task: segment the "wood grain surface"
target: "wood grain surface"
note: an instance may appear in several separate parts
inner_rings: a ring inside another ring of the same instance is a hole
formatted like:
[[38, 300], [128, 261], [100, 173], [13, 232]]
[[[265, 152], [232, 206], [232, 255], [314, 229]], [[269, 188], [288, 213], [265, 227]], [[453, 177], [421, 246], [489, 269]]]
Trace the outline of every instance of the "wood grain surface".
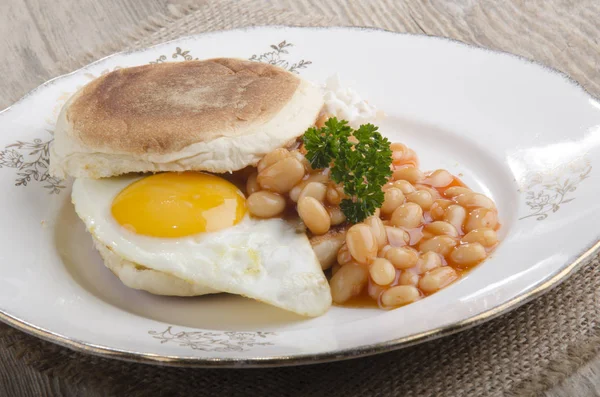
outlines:
[[[428, 1], [414, 0], [397, 1], [384, 0], [385, 7], [358, 5], [351, 2], [341, 2], [333, 7], [333, 1], [322, 1], [316, 11], [321, 15], [335, 17], [339, 6], [356, 17], [362, 25], [457, 38], [469, 43], [515, 53], [555, 67], [576, 79], [593, 95], [600, 97], [600, 0], [432, 0]], [[166, 13], [173, 4], [185, 5], [191, 1], [147, 0], [0, 0], [0, 109], [7, 107], [31, 90], [49, 79], [82, 66], [85, 62], [108, 54], [111, 48], [117, 48], [128, 33], [156, 14]], [[0, 356], [0, 396], [24, 396], [101, 395], [93, 390], [86, 390], [51, 375], [51, 370], [44, 374], [25, 365], [15, 351]], [[550, 396], [584, 395], [580, 386], [585, 383], [588, 390], [600, 392], [600, 359], [589, 363], [567, 381], [545, 395]], [[284, 6], [300, 13], [307, 13], [309, 5], [305, 0], [265, 0], [276, 6]], [[394, 12], [394, 18], [382, 18], [383, 12]], [[199, 4], [206, 4], [209, 0], [195, 0]]]
[[[1, 79], [0, 90], [0, 109], [5, 108], [31, 90], [49, 79], [73, 70], [81, 66], [81, 59], [89, 58], [88, 54], [96, 54], [98, 49], [122, 40], [123, 35], [154, 14], [166, 12], [168, 0], [20, 0], [1, 0], [0, 5], [0, 72]], [[103, 56], [105, 51], [100, 50]]]
[[[385, 0], [386, 12], [394, 12], [394, 19], [382, 18], [383, 8], [358, 6], [348, 1], [339, 6], [356, 17], [355, 22], [368, 26], [381, 26], [392, 30], [415, 32], [455, 38], [478, 45], [512, 52], [557, 68], [573, 77], [595, 96], [600, 96], [600, 1], [596, 0], [463, 0], [399, 1]], [[0, 4], [0, 66], [0, 109], [8, 106], [31, 90], [49, 79], [76, 69], [84, 64], [82, 60], [91, 60], [108, 54], [111, 47], [117, 48], [129, 31], [157, 13], [166, 13], [168, 5], [183, 5], [191, 2], [184, 0], [78, 0], [2, 0]], [[262, 0], [303, 13], [315, 5], [301, 0]], [[337, 10], [332, 1], [323, 1], [317, 11], [323, 15], [335, 17]], [[195, 0], [201, 5], [208, 0]]]

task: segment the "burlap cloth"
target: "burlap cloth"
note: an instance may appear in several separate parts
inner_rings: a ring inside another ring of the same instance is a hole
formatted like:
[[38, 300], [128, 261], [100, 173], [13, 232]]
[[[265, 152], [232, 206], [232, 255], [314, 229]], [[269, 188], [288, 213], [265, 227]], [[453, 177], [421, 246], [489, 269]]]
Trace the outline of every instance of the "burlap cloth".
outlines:
[[[0, 324], [0, 354], [18, 356], [18, 361], [45, 375], [50, 389], [58, 391], [77, 390], [79, 395], [125, 395], [129, 396], [186, 395], [353, 396], [498, 396], [502, 395], [519, 396], [537, 395], [559, 383], [600, 352], [599, 301], [600, 261], [598, 257], [549, 293], [508, 314], [472, 329], [428, 343], [377, 356], [342, 362], [301, 367], [246, 370], [165, 368], [128, 363], [88, 356], [31, 337]], [[340, 6], [334, 1], [278, 1], [276, 6], [267, 2], [227, 0], [197, 4], [194, 8], [170, 8], [170, 15], [161, 15], [146, 22], [121, 43], [95, 52], [92, 57], [97, 58], [111, 50], [143, 47], [194, 33], [253, 25], [279, 24], [298, 25], [364, 25], [377, 26], [391, 30], [435, 33], [518, 53], [550, 64], [577, 77], [577, 69], [562, 57], [554, 57], [551, 50], [535, 47], [535, 38], [519, 36], [516, 47], [509, 42], [514, 32], [493, 40], [484, 35], [461, 35], [460, 27], [436, 32], [439, 26], [415, 19], [400, 3], [359, 1]], [[595, 81], [581, 81], [591, 92], [597, 88]], [[10, 391], [0, 390], [0, 395], [11, 395]], [[476, 18], [477, 23], [486, 24], [485, 19]], [[472, 12], [485, 12], [478, 8]]]

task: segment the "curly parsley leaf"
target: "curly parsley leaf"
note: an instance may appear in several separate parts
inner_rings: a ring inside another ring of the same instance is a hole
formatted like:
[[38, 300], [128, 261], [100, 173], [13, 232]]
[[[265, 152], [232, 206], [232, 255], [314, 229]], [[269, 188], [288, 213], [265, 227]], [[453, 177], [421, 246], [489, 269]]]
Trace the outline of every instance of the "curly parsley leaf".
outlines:
[[[348, 197], [341, 202], [340, 207], [348, 220], [353, 223], [358, 223], [374, 213], [383, 203], [384, 195], [381, 189], [391, 174], [392, 152], [390, 148], [390, 142], [378, 132], [378, 127], [371, 124], [362, 125], [356, 130], [352, 130], [345, 120], [339, 121], [335, 118], [330, 118], [321, 129], [312, 128], [307, 131], [304, 137], [305, 147], [307, 151], [306, 157], [314, 168], [325, 168], [331, 165], [331, 177], [333, 181], [342, 185], [345, 193]], [[353, 143], [351, 136], [355, 138]]]
[[321, 129], [309, 128], [305, 133], [304, 138], [304, 142], [307, 153], [306, 157], [310, 162], [312, 167], [316, 169], [328, 168], [333, 159], [337, 157], [342, 149], [341, 148], [347, 144], [348, 138], [351, 134], [352, 130], [347, 124], [345, 120], [339, 121], [335, 118], [330, 118]]

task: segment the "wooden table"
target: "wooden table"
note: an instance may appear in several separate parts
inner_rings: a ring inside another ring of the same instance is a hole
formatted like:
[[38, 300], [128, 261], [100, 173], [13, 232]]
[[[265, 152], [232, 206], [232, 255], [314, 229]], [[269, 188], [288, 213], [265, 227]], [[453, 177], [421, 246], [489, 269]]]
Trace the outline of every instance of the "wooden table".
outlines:
[[[6, 107], [46, 80], [81, 66], [81, 61], [88, 53], [91, 60], [101, 47], [104, 54], [108, 44], [118, 43], [127, 32], [154, 14], [166, 12], [169, 4], [185, 4], [185, 0], [53, 0], [3, 0], [0, 5], [0, 109]], [[399, 22], [415, 25], [425, 34], [444, 34], [450, 29], [456, 29], [457, 23], [449, 23], [448, 18], [462, 18], [458, 34], [475, 37], [483, 46], [493, 33], [519, 30], [527, 22], [529, 30], [542, 32], [551, 39], [541, 51], [539, 57], [552, 60], [555, 64], [562, 65], [593, 94], [600, 96], [600, 0], [515, 1], [500, 10], [485, 0], [422, 1], [408, 0], [401, 3], [407, 10], [407, 19]], [[72, 395], [75, 391], [58, 379], [42, 375], [25, 366], [13, 356], [0, 358], [0, 395], [2, 385], [12, 383], [20, 395]], [[548, 396], [582, 395], [580, 384], [594, 385], [600, 391], [600, 357], [572, 375], [568, 382], [552, 391]], [[518, 45], [513, 52], [522, 53]], [[522, 36], [523, 43], [531, 38]]]

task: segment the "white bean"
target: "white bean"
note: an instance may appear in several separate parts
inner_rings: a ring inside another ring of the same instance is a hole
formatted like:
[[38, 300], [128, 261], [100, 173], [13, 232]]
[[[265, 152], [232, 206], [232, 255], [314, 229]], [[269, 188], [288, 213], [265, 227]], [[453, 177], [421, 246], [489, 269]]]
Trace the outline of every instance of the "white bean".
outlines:
[[352, 225], [352, 227], [346, 232], [346, 244], [350, 253], [355, 260], [360, 263], [365, 264], [372, 262], [377, 255], [378, 249], [377, 241], [370, 227], [363, 223]]
[[477, 208], [470, 211], [469, 215], [465, 224], [465, 232], [469, 232], [476, 229], [487, 228], [495, 229], [498, 224], [498, 220], [496, 211], [483, 208]]
[[311, 232], [317, 235], [321, 235], [327, 233], [329, 230], [331, 225], [331, 221], [327, 211], [319, 201], [312, 197], [305, 197], [300, 199], [298, 203], [297, 210], [300, 217]]
[[392, 214], [391, 221], [393, 225], [398, 227], [415, 228], [422, 224], [423, 218], [423, 210], [418, 204], [412, 203], [405, 203], [397, 208]]
[[465, 208], [459, 205], [450, 205], [445, 211], [443, 218], [443, 220], [453, 225], [459, 233], [462, 233], [464, 224], [466, 219], [467, 215]]
[[449, 236], [441, 235], [443, 236], [435, 236], [430, 239], [422, 240], [419, 245], [419, 250], [423, 252], [434, 252], [439, 254], [445, 256], [449, 254], [453, 247], [457, 245], [457, 240]]
[[386, 233], [388, 242], [389, 242], [390, 246], [397, 247], [402, 247], [408, 245], [410, 242], [410, 236], [408, 232], [402, 229], [391, 226], [385, 226]]
[[340, 304], [359, 294], [367, 284], [369, 274], [366, 267], [358, 264], [351, 263], [339, 268], [330, 281], [330, 286], [332, 298], [334, 302]]
[[379, 217], [374, 215], [369, 217], [363, 222], [370, 227], [373, 234], [377, 242], [378, 248], [379, 249], [383, 248], [387, 243], [387, 236], [386, 232], [385, 227], [382, 221]]
[[413, 267], [417, 264], [418, 260], [418, 253], [414, 249], [407, 247], [393, 247], [385, 252], [385, 258], [389, 260], [396, 268], [401, 269], [408, 269]]
[[493, 201], [489, 198], [482, 194], [476, 193], [467, 193], [461, 194], [453, 198], [458, 204], [466, 208], [480, 208], [495, 209], [495, 205]]
[[297, 184], [301, 181], [304, 176], [305, 172], [303, 165], [294, 157], [287, 157], [278, 161], [259, 172], [257, 179], [258, 184], [264, 189], [279, 193], [287, 193]]
[[264, 156], [259, 162], [257, 166], [257, 169], [259, 173], [266, 168], [285, 158], [290, 157], [291, 153], [287, 149], [283, 148], [278, 148]]
[[480, 262], [486, 258], [487, 254], [484, 246], [477, 242], [469, 243], [457, 246], [452, 251], [450, 255], [450, 260], [456, 265], [460, 267], [469, 267], [474, 265]]
[[370, 266], [369, 271], [371, 278], [376, 284], [381, 285], [388, 285], [392, 283], [395, 279], [396, 275], [396, 270], [394, 266], [387, 259], [381, 258], [376, 258]]
[[415, 167], [401, 167], [403, 168], [396, 169], [393, 173], [393, 179], [397, 181], [400, 180], [404, 180], [409, 182], [413, 184], [421, 182], [425, 179], [425, 175], [422, 171]]
[[454, 177], [447, 170], [439, 169], [434, 171], [426, 177], [425, 182], [430, 185], [436, 187], [445, 187], [449, 185], [454, 181]]
[[324, 202], [327, 188], [324, 184], [317, 182], [309, 182], [302, 190], [299, 196], [298, 201], [304, 197], [313, 197], [320, 202]]
[[418, 190], [412, 193], [411, 193], [406, 196], [406, 201], [418, 204], [425, 212], [430, 209], [433, 203], [434, 199], [431, 193], [426, 190]]
[[468, 193], [472, 193], [471, 189], [470, 189], [466, 187], [458, 186], [454, 186], [449, 188], [444, 191], [444, 196], [450, 198], [452, 198], [462, 194]]
[[278, 194], [267, 191], [257, 191], [249, 196], [246, 201], [247, 208], [252, 215], [263, 218], [270, 218], [281, 214], [285, 208], [286, 202], [284, 198]]
[[399, 285], [386, 290], [381, 296], [381, 301], [384, 306], [391, 307], [395, 307], [405, 305], [414, 302], [419, 299], [421, 295], [419, 291], [416, 287], [409, 285]]
[[415, 268], [416, 268], [418, 274], [422, 274], [439, 267], [443, 265], [442, 257], [437, 252], [430, 251], [421, 255], [417, 264]]
[[454, 226], [450, 223], [442, 221], [434, 221], [424, 226], [422, 231], [423, 231], [424, 238], [430, 238], [437, 235], [447, 235], [453, 237], [458, 237], [458, 232]]
[[432, 293], [437, 291], [447, 286], [457, 279], [458, 275], [454, 269], [448, 266], [444, 266], [432, 270], [424, 274], [421, 278], [419, 282], [419, 287], [423, 292], [428, 293]]
[[497, 234], [493, 229], [487, 228], [479, 228], [471, 231], [464, 236], [460, 241], [467, 243], [472, 243], [476, 242], [481, 244], [485, 247], [491, 247], [497, 244], [499, 240]]
[[404, 203], [405, 197], [402, 191], [397, 188], [393, 187], [385, 191], [384, 196], [384, 201], [380, 211], [387, 216], [391, 215], [394, 211], [397, 208]]

